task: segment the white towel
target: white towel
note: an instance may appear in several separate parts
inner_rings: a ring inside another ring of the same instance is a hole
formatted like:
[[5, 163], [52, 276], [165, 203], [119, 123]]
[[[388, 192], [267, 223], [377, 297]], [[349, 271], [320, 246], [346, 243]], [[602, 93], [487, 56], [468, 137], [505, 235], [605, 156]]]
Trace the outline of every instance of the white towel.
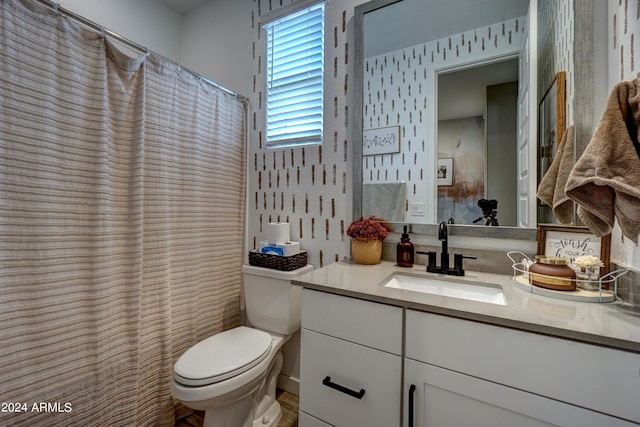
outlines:
[[397, 222], [403, 222], [406, 208], [406, 186], [405, 182], [395, 182], [393, 183], [375, 183], [363, 184], [362, 193], [362, 213], [364, 217], [375, 216], [388, 221]]

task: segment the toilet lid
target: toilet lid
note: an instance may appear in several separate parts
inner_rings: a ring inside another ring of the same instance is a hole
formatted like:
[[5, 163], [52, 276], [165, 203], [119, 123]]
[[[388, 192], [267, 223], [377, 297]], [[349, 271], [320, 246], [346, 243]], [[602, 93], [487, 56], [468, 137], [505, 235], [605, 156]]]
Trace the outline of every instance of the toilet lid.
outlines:
[[177, 361], [174, 366], [174, 377], [176, 381], [185, 385], [198, 386], [212, 384], [238, 375], [252, 368], [266, 358], [270, 351], [272, 336], [266, 332], [242, 326], [212, 336], [198, 343], [185, 352]]

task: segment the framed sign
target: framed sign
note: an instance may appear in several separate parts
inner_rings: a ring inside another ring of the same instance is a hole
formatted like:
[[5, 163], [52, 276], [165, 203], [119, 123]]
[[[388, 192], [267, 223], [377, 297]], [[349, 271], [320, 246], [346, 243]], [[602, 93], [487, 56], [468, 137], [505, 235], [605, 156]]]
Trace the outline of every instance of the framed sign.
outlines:
[[400, 126], [391, 126], [393, 127], [388, 127], [364, 130], [363, 133], [363, 155], [370, 155], [394, 153], [400, 153]]
[[610, 250], [611, 234], [601, 237], [595, 236], [587, 227], [581, 226], [553, 224], [539, 224], [537, 238], [537, 254], [559, 256], [567, 258], [572, 262], [577, 256], [589, 255], [598, 257], [604, 265], [600, 271], [601, 275], [608, 273], [610, 266]]

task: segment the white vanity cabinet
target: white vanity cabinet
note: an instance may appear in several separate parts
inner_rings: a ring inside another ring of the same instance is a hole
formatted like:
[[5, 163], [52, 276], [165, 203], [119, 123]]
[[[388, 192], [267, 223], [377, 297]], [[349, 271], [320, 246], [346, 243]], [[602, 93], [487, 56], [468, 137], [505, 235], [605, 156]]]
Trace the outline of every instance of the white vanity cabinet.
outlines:
[[302, 315], [300, 389], [300, 412], [299, 423], [300, 427], [337, 426], [351, 427], [366, 426], [399, 426], [401, 421], [403, 316], [402, 308], [306, 289], [302, 291]]
[[411, 310], [407, 310], [404, 385], [404, 426], [456, 427], [461, 426], [547, 426], [551, 425], [589, 427], [631, 426], [640, 424], [640, 355], [572, 341]]

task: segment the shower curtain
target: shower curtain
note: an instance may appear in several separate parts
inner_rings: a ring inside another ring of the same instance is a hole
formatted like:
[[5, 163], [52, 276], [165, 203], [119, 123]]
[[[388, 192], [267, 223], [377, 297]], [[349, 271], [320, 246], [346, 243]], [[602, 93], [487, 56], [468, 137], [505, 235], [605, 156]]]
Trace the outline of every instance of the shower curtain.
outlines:
[[240, 324], [240, 292], [245, 185], [246, 103], [153, 54], [140, 58], [128, 57], [99, 34], [30, 0], [0, 0], [0, 403], [0, 426], [75, 426], [174, 425], [174, 402], [169, 389], [173, 363], [190, 345], [214, 333]]

